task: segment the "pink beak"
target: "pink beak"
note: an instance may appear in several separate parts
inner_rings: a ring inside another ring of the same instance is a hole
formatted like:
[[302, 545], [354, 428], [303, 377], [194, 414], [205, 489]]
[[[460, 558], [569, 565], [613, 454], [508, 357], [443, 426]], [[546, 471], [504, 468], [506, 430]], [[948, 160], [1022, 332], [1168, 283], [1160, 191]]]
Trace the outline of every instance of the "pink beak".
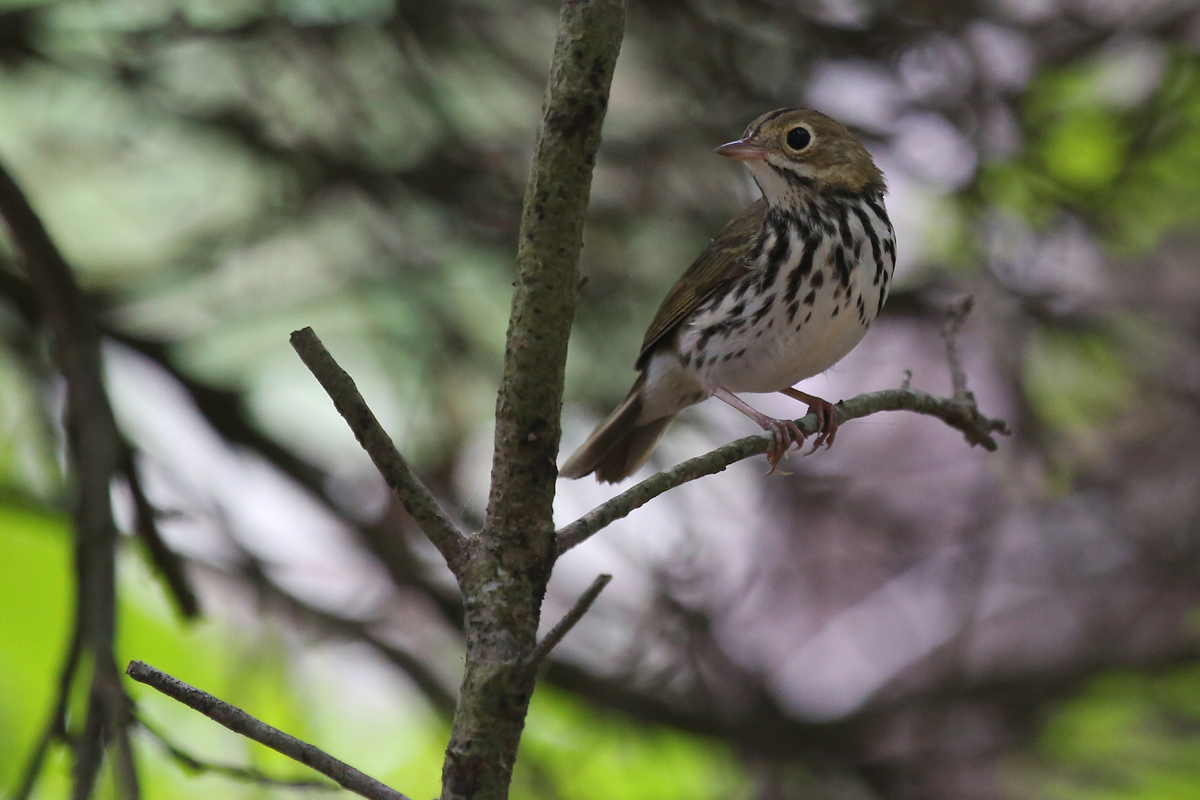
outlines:
[[765, 159], [771, 151], [766, 148], [743, 140], [736, 140], [717, 147], [714, 152], [721, 155], [742, 161], [752, 161]]

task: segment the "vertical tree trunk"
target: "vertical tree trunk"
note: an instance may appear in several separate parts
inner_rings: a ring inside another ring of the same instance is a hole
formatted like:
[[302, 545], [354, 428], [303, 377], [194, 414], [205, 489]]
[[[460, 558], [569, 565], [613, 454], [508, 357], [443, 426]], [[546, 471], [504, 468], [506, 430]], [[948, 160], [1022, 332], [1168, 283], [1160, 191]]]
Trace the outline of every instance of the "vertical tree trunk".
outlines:
[[504, 376], [497, 403], [495, 450], [487, 519], [480, 533], [468, 540], [466, 557], [458, 575], [463, 598], [467, 641], [465, 673], [443, 771], [443, 800], [501, 800], [506, 797], [534, 682], [528, 659], [534, 648], [542, 601], [556, 552], [552, 516], [564, 370], [569, 335], [577, 300], [583, 225], [611, 80], [624, 29], [625, 0], [565, 0], [561, 13], [539, 139], [524, 204], [518, 252], [518, 273], [506, 349]]

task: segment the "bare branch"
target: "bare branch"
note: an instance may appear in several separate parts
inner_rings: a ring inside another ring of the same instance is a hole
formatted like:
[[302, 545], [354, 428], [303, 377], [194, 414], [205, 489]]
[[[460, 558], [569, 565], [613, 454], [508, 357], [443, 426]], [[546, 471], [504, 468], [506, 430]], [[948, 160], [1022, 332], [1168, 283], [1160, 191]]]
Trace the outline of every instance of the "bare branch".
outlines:
[[65, 722], [67, 707], [70, 700], [71, 690], [79, 664], [82, 651], [81, 631], [78, 625], [73, 629], [71, 642], [59, 675], [56, 705], [33, 752], [30, 756], [20, 782], [11, 796], [11, 800], [26, 800], [30, 797], [35, 786], [51, 744], [55, 741], [65, 739]]
[[[555, 544], [560, 555], [659, 495], [679, 485], [722, 471], [732, 464], [768, 450], [772, 442], [771, 434], [763, 433], [743, 438], [698, 457], [683, 462], [644, 480], [559, 530]], [[905, 410], [936, 417], [963, 433], [969, 443], [993, 452], [998, 448], [992, 433], [1009, 434], [1005, 421], [983, 417], [972, 400], [960, 401], [911, 390], [888, 390], [860, 395], [835, 405], [841, 423], [882, 411]], [[817, 431], [817, 416], [810, 414], [795, 421], [807, 435]]]
[[463, 554], [464, 536], [422, 482], [411, 470], [363, 399], [351, 377], [338, 365], [310, 327], [292, 333], [290, 340], [294, 349], [333, 401], [336, 408], [405, 508], [443, 556], [452, 571], [458, 574]]
[[131, 800], [139, 794], [131, 753], [126, 748], [122, 732], [131, 720], [113, 653], [116, 622], [115, 551], [118, 536], [111, 504], [111, 483], [120, 470], [123, 443], [104, 384], [99, 333], [72, 270], [22, 190], [5, 168], [0, 164], [0, 212], [23, 265], [44, 324], [53, 337], [55, 361], [66, 382], [66, 410], [64, 416], [73, 488], [77, 589], [75, 626], [81, 655], [88, 654], [93, 669], [83, 738], [75, 741], [76, 756], [73, 797], [83, 800], [90, 795], [103, 755], [106, 740], [118, 742], [117, 770], [122, 793]]
[[139, 716], [136, 720], [146, 732], [184, 769], [193, 773], [209, 773], [222, 775], [246, 783], [295, 789], [330, 790], [339, 790], [338, 786], [322, 781], [299, 779], [295, 780], [275, 778], [251, 767], [242, 767], [205, 761], [194, 756], [172, 741], [161, 731]]
[[572, 607], [537, 646], [529, 657], [528, 668], [535, 671], [539, 665], [570, 631], [590, 608], [601, 592], [613, 578], [611, 574], [600, 574], [580, 596]]
[[82, 736], [71, 740], [74, 753], [72, 800], [88, 800], [93, 790], [104, 756], [102, 708], [94, 692], [89, 699]]
[[186, 619], [193, 620], [200, 616], [199, 601], [185, 570], [183, 558], [168, 547], [162, 537], [157, 522], [157, 511], [145, 495], [133, 448], [127, 445], [122, 460], [122, 469], [134, 501], [136, 534], [146, 548], [152, 562], [159, 572], [180, 612]]
[[962, 364], [957, 344], [957, 336], [966, 318], [974, 306], [974, 295], [968, 294], [958, 299], [948, 310], [946, 319], [941, 332], [945, 344], [948, 364], [952, 383], [952, 397], [957, 401], [964, 402], [972, 400], [968, 390], [966, 374]]
[[268, 747], [319, 772], [349, 791], [372, 800], [409, 800], [406, 796], [319, 749], [266, 724], [245, 712], [140, 661], [131, 661], [126, 672], [132, 679], [149, 686], [201, 713], [232, 731]]
[[[270, 605], [275, 605], [302, 623], [325, 635], [333, 635], [345, 640], [365, 642], [376, 650], [411, 680], [439, 714], [449, 718], [455, 709], [456, 698], [432, 668], [411, 652], [384, 642], [375, 631], [376, 625], [372, 619], [348, 619], [305, 601], [285, 591], [268, 579], [263, 563], [252, 553], [234, 542], [238, 553], [237, 566], [226, 569], [218, 569], [209, 564], [202, 567], [221, 575], [249, 583], [258, 595]], [[432, 593], [434, 588], [425, 584], [424, 589]]]
[[[138, 800], [140, 793], [136, 761], [130, 731], [131, 724], [123, 724], [116, 732], [115, 743], [116, 755], [114, 771], [121, 796], [127, 800]], [[114, 700], [126, 706], [128, 701], [121, 687], [119, 675], [113, 675], [116, 694]], [[125, 711], [128, 718], [132, 721], [132, 711]]]

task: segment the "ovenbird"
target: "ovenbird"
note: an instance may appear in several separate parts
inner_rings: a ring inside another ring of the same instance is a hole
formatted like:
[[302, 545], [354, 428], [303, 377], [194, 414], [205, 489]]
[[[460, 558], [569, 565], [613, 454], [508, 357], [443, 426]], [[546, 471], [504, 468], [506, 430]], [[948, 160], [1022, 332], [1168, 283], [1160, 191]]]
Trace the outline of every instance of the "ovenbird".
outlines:
[[794, 442], [800, 446], [805, 435], [793, 421], [774, 419], [755, 410], [735, 393], [781, 392], [807, 404], [820, 423], [813, 449], [832, 444], [839, 423], [832, 403], [792, 388], [795, 383], [829, 369], [859, 343], [887, 297], [895, 260], [895, 235], [884, 206], [885, 181], [866, 149], [842, 124], [814, 110], [789, 108], [769, 112], [752, 122], [741, 139], [719, 146], [715, 152], [745, 163], [764, 196], [727, 224], [667, 294], [647, 332], [635, 367], [642, 372], [624, 401], [565, 463], [559, 474], [572, 479], [594, 473], [600, 481], [617, 482], [643, 464], [673, 418], [682, 410], [711, 396], [726, 402], [774, 435], [768, 458], [772, 471]]

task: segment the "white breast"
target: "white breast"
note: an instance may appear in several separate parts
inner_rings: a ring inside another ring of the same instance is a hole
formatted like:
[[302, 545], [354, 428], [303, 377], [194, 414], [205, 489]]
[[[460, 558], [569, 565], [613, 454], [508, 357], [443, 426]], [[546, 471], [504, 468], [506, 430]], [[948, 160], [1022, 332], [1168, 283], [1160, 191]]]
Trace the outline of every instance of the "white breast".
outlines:
[[[776, 231], [770, 234], [743, 292], [736, 289], [718, 301], [701, 307], [682, 331], [680, 347], [683, 364], [703, 387], [720, 386], [734, 392], [775, 392], [829, 369], [857, 345], [882, 306], [895, 262], [890, 226], [865, 203], [845, 213], [845, 229], [840, 225], [813, 232], [807, 242], [796, 241], [796, 232], [791, 230], [786, 257], [771, 281], [765, 273], [771, 267], [769, 255], [778, 240]], [[866, 226], [873, 228], [874, 241]]]

